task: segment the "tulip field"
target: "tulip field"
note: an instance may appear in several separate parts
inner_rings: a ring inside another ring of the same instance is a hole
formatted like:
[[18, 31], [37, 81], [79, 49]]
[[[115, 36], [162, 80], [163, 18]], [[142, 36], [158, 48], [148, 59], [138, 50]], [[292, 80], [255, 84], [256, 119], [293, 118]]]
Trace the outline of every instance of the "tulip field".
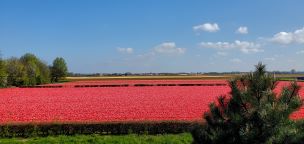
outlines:
[[[63, 87], [31, 88], [12, 88], [0, 89], [0, 123], [30, 123], [34, 122], [41, 123], [50, 123], [55, 122], [72, 123], [76, 122], [83, 123], [117, 122], [142, 121], [196, 121], [202, 119], [203, 112], [208, 110], [209, 103], [213, 101], [220, 95], [227, 95], [230, 90], [226, 81], [222, 80], [127, 80], [113, 80], [111, 81], [86, 81], [70, 82], [62, 84], [53, 84], [47, 86], [56, 86], [60, 85]], [[304, 117], [304, 108], [291, 115], [292, 118], [297, 119]], [[284, 86], [288, 84], [287, 82], [280, 82], [276, 91], [278, 91]], [[304, 97], [304, 90], [300, 90], [300, 94]], [[110, 85], [117, 85], [117, 87], [105, 87]], [[136, 84], [145, 84], [143, 87]], [[304, 83], [298, 83], [303, 86]]]

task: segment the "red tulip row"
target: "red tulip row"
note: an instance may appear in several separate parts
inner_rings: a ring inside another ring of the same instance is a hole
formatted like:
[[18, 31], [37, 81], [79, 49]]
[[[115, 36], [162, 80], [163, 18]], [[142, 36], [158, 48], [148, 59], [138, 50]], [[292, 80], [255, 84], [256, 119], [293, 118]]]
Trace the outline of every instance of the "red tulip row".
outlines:
[[[213, 101], [220, 95], [227, 95], [231, 89], [227, 86], [176, 86], [172, 87], [160, 86], [155, 87], [110, 87], [100, 88], [96, 87], [88, 88], [37, 88], [16, 88], [0, 89], [0, 123], [19, 123], [40, 122], [44, 123], [61, 122], [92, 122], [127, 121], [149, 121], [172, 120], [180, 120], [193, 121], [202, 119], [203, 112], [208, 110], [209, 103]], [[293, 119], [304, 118], [304, 109], [302, 109], [292, 115]], [[279, 89], [287, 83], [279, 83]], [[304, 89], [299, 92], [304, 96]], [[300, 84], [304, 86], [304, 82]]]
[[60, 84], [53, 84], [41, 85], [44, 86], [52, 86], [71, 87], [83, 87], [88, 86], [86, 87], [93, 86], [105, 86], [103, 87], [110, 86], [127, 86], [125, 85], [132, 86], [138, 86], [142, 85], [151, 86], [176, 86], [184, 84], [189, 85], [194, 85], [192, 86], [199, 85], [225, 85], [228, 83], [224, 80], [98, 80], [94, 81], [90, 80], [91, 81], [79, 81], [71, 82]]

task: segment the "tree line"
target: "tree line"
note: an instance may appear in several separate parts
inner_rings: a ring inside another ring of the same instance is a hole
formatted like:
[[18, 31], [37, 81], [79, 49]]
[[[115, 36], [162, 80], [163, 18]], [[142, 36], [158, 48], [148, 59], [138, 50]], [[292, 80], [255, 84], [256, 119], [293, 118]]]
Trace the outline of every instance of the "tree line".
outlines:
[[54, 60], [52, 65], [50, 66], [45, 62], [33, 54], [29, 53], [25, 54], [19, 58], [15, 57], [7, 58], [9, 59], [4, 59], [0, 56], [0, 87], [23, 86], [31, 86], [50, 83], [53, 82], [58, 82], [63, 79], [67, 75], [68, 71], [67, 65], [64, 59], [60, 57], [58, 57]]

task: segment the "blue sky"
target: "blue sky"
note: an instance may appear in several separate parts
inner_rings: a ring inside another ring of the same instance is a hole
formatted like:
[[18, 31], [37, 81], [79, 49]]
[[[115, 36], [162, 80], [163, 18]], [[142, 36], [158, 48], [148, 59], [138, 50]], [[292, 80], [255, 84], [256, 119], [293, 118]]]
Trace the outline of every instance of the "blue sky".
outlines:
[[60, 56], [66, 58], [70, 71], [84, 73], [99, 72], [103, 73], [112, 72], [185, 72], [236, 71], [250, 71], [257, 62], [261, 61], [267, 64], [269, 70], [291, 70], [304, 71], [304, 17], [303, 0], [258, 0], [252, 1], [236, 0], [230, 1], [208, 0], [114, 0], [28, 0], [0, 0], [0, 49], [3, 57], [8, 58], [14, 56], [20, 56], [28, 52], [35, 54], [50, 64], [55, 57]]

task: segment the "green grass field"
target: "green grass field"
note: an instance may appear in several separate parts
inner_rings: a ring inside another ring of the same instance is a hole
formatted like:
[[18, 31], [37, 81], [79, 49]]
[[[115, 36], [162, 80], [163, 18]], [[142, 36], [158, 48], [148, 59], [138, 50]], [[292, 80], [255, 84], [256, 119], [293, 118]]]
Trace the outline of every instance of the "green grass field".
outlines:
[[192, 142], [192, 139], [191, 134], [187, 133], [182, 134], [153, 135], [133, 135], [135, 134], [118, 136], [110, 135], [101, 136], [99, 135], [88, 135], [68, 136], [46, 137], [31, 138], [25, 139], [18, 138], [6, 139], [0, 139], [0, 143], [3, 144], [42, 144], [40, 143], [47, 144], [56, 144], [60, 143], [69, 144], [90, 144], [94, 143], [109, 144], [188, 144]]

